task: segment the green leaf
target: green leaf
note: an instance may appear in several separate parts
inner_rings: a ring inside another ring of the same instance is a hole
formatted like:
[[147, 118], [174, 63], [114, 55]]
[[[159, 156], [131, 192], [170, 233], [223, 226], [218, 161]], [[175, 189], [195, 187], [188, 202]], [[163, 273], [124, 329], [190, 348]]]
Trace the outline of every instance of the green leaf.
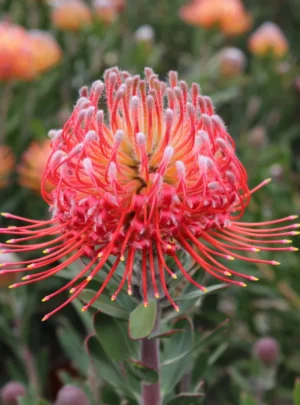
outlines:
[[149, 339], [155, 339], [160, 338], [158, 339], [165, 338], [169, 338], [175, 335], [176, 334], [180, 333], [184, 333], [186, 331], [183, 329], [174, 329], [164, 332], [153, 334], [152, 333], [149, 337]]
[[150, 335], [154, 327], [157, 314], [157, 301], [151, 300], [146, 308], [145, 308], [143, 303], [136, 307], [135, 310], [130, 313], [129, 322], [129, 333], [131, 338], [135, 340], [141, 339], [145, 338]]
[[240, 401], [240, 405], [258, 405], [258, 403], [254, 398], [247, 394], [243, 393], [242, 393]]
[[96, 336], [92, 336], [87, 339], [86, 344], [87, 349], [98, 378], [105, 380], [106, 382], [125, 393], [132, 398], [136, 399], [136, 396], [131, 389], [116, 363], [113, 362], [106, 354]]
[[294, 405], [300, 405], [300, 380], [298, 377], [295, 382], [294, 391], [293, 393]]
[[222, 283], [224, 284], [219, 284], [212, 286], [208, 287], [206, 292], [201, 291], [203, 290], [198, 289], [189, 293], [183, 294], [176, 299], [178, 301], [184, 301], [197, 299], [203, 297], [204, 297], [210, 293], [214, 292], [227, 287], [229, 285]]
[[191, 362], [191, 354], [190, 354], [193, 343], [193, 326], [189, 318], [179, 320], [175, 325], [186, 331], [183, 333], [173, 335], [170, 339], [165, 340], [163, 353], [162, 354], [162, 373], [161, 377], [162, 385], [162, 390], [164, 395], [168, 394], [180, 380], [186, 371], [187, 367]]
[[[103, 294], [92, 304], [92, 307], [97, 309], [106, 314], [117, 318], [124, 319], [128, 319], [129, 314], [115, 302], [112, 302], [110, 298]], [[95, 291], [87, 289], [87, 290], [82, 291], [80, 295], [80, 300], [81, 300], [86, 303], [90, 301], [95, 295]]]
[[113, 360], [118, 361], [122, 361], [129, 358], [133, 355], [137, 353], [138, 348], [135, 342], [131, 341], [128, 336], [127, 325], [127, 321], [117, 320], [110, 316], [103, 313], [96, 313], [94, 319], [94, 327], [98, 338], [106, 354]]
[[142, 381], [148, 384], [153, 384], [157, 382], [158, 380], [158, 374], [155, 370], [140, 362], [134, 361], [135, 360], [131, 360], [124, 362], [124, 365], [129, 374], [134, 377], [137, 381]]
[[80, 370], [83, 375], [85, 375], [87, 369], [89, 364], [88, 358], [84, 350], [83, 341], [76, 331], [69, 322], [65, 321], [65, 325], [59, 328], [57, 333], [59, 341], [64, 350], [64, 351], [72, 362], [74, 366]]
[[188, 393], [182, 393], [172, 399], [165, 404], [168, 405], [200, 405], [201, 401], [204, 397], [204, 395], [199, 393], [200, 394]]

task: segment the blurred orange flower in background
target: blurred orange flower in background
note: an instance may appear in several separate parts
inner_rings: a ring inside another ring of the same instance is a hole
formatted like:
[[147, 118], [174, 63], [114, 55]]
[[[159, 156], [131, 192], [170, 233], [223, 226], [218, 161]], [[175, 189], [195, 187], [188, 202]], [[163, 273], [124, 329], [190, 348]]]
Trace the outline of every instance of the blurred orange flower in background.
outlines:
[[[29, 147], [23, 154], [21, 162], [18, 168], [19, 179], [17, 180], [22, 187], [27, 188], [38, 193], [40, 193], [42, 179], [46, 164], [51, 151], [50, 140], [47, 139], [41, 142], [33, 142]], [[51, 189], [50, 184], [46, 185], [47, 190], [50, 191]]]
[[5, 21], [0, 23], [0, 80], [4, 81], [21, 80], [32, 80], [36, 75], [36, 71], [34, 61], [34, 55], [29, 36], [27, 31], [22, 27]]
[[91, 24], [92, 20], [91, 12], [89, 8], [83, 1], [79, 0], [61, 0], [54, 4], [51, 17], [53, 25], [57, 28], [64, 31], [78, 31], [82, 28]]
[[241, 1], [237, 0], [193, 0], [180, 9], [180, 16], [186, 23], [207, 28], [211, 28], [216, 25], [225, 35], [232, 36], [239, 35], [247, 31], [251, 27], [252, 21], [251, 15], [246, 11]]
[[48, 70], [58, 63], [61, 59], [62, 55], [62, 51], [59, 45], [54, 38], [50, 33], [39, 30], [30, 30], [29, 35], [31, 40], [34, 56], [35, 68], [38, 73], [42, 73]]
[[115, 20], [118, 15], [120, 10], [115, 2], [111, 0], [94, 0], [93, 5], [96, 15], [100, 21], [101, 21], [107, 24], [111, 23]]
[[7, 146], [0, 146], [0, 187], [1, 189], [6, 187], [9, 183], [9, 178], [12, 171], [15, 165], [15, 157], [11, 149]]
[[275, 24], [271, 22], [265, 22], [252, 34], [250, 38], [248, 43], [250, 51], [254, 54], [258, 56], [264, 56], [271, 52], [275, 57], [280, 58], [284, 56], [288, 52], [289, 46], [288, 42], [284, 34], [280, 28]]

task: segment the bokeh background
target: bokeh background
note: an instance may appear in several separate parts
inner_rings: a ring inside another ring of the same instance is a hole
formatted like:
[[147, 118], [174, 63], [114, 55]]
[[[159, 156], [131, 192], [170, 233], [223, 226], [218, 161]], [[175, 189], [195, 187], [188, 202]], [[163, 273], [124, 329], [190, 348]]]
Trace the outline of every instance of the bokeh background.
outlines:
[[[151, 66], [164, 80], [169, 70], [178, 70], [181, 80], [200, 83], [203, 94], [210, 95], [236, 143], [238, 156], [247, 169], [251, 188], [270, 176], [274, 181], [254, 195], [245, 218], [254, 222], [300, 213], [300, 46], [300, 5], [298, 0], [122, 0], [55, 0], [0, 0], [0, 211], [9, 211], [25, 217], [48, 218], [48, 210], [39, 193], [41, 178], [49, 151], [48, 130], [61, 128], [68, 118], [76, 101], [79, 88], [101, 78], [105, 69], [116, 65], [135, 74], [142, 74], [144, 66]], [[249, 284], [246, 289], [230, 288], [202, 300], [192, 311], [199, 333], [212, 330], [229, 318], [225, 332], [211, 341], [194, 359], [193, 379], [199, 383], [206, 395], [205, 403], [209, 405], [253, 405], [257, 404], [292, 405], [295, 379], [300, 375], [300, 254], [278, 252], [274, 258], [282, 264], [274, 269], [267, 265], [251, 266], [252, 272], [261, 282]], [[12, 380], [22, 382], [26, 391], [35, 392], [39, 405], [52, 403], [62, 385], [71, 382], [86, 391], [92, 403], [98, 403], [90, 392], [89, 369], [83, 347], [83, 339], [90, 330], [90, 319], [81, 314], [77, 303], [65, 309], [49, 321], [41, 324], [41, 317], [58, 302], [41, 304], [41, 298], [62, 283], [60, 278], [15, 290], [6, 289], [14, 280], [3, 275], [0, 279], [0, 386]], [[102, 403], [109, 405], [126, 404], [104, 384]], [[272, 337], [275, 341], [266, 340], [267, 359], [260, 355], [258, 344], [261, 337]], [[0, 256], [0, 262], [15, 261], [3, 252]], [[236, 269], [243, 270], [248, 263], [235, 263]], [[300, 238], [295, 237], [294, 247], [300, 246]], [[11, 225], [4, 217], [1, 226]]]

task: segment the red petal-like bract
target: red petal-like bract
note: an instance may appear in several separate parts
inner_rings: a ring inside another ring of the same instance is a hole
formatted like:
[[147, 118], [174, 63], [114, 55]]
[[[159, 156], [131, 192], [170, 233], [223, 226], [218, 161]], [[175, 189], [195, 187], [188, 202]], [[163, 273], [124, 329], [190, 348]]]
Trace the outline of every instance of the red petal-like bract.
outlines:
[[[276, 261], [254, 259], [249, 252], [276, 250], [297, 250], [291, 247], [276, 247], [291, 242], [281, 237], [296, 234], [297, 224], [280, 225], [297, 217], [291, 216], [270, 222], [258, 223], [239, 222], [250, 199], [252, 193], [269, 181], [265, 181], [251, 191], [248, 187], [246, 170], [236, 156], [234, 143], [219, 116], [215, 114], [211, 98], [201, 95], [198, 85], [193, 83], [190, 90], [184, 81], [178, 81], [176, 72], [169, 72], [169, 86], [160, 81], [150, 68], [145, 68], [145, 80], [114, 68], [106, 71], [103, 82], [95, 81], [89, 89], [84, 87], [72, 114], [62, 130], [50, 131], [52, 153], [47, 164], [41, 193], [53, 212], [52, 219], [45, 221], [31, 220], [4, 213], [6, 217], [24, 221], [25, 226], [2, 228], [1, 232], [16, 235], [19, 239], [9, 239], [10, 247], [6, 252], [26, 252], [43, 249], [46, 256], [30, 261], [19, 262], [21, 268], [10, 271], [19, 272], [34, 272], [24, 277], [25, 281], [11, 286], [15, 287], [45, 279], [56, 274], [80, 258], [90, 258], [83, 270], [62, 288], [43, 299], [47, 300], [70, 287], [72, 295], [63, 305], [46, 315], [46, 319], [77, 296], [102, 269], [109, 259], [110, 269], [101, 287], [94, 297], [82, 310], [87, 309], [101, 294], [120, 265], [123, 269], [120, 285], [112, 296], [113, 301], [126, 283], [130, 295], [136, 262], [140, 262], [140, 289], [146, 307], [150, 290], [156, 298], [162, 293], [178, 311], [168, 291], [169, 276], [177, 278], [170, 268], [170, 258], [177, 270], [189, 281], [204, 291], [205, 287], [196, 282], [182, 264], [182, 252], [186, 252], [206, 272], [224, 282], [244, 286], [243, 282], [234, 280], [229, 276], [234, 275], [257, 281], [255, 277], [235, 272], [220, 262], [220, 258], [231, 260], [237, 258], [250, 262], [277, 265]], [[43, 237], [48, 238], [28, 246], [27, 241], [34, 241]], [[50, 194], [45, 184], [53, 183], [54, 189]]]

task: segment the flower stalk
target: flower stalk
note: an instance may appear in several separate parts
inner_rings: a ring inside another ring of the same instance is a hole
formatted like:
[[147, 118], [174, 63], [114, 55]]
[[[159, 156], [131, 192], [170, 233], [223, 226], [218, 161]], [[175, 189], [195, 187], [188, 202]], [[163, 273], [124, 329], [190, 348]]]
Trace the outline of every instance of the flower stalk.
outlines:
[[[158, 381], [154, 384], [142, 384], [142, 401], [141, 405], [161, 405], [160, 379], [160, 353], [159, 349], [160, 347], [160, 343], [159, 339], [152, 339], [144, 338], [141, 343], [141, 359], [142, 363], [156, 371], [158, 374]], [[158, 331], [160, 323], [161, 315], [161, 311], [158, 306], [157, 316], [154, 329], [153, 331]]]

